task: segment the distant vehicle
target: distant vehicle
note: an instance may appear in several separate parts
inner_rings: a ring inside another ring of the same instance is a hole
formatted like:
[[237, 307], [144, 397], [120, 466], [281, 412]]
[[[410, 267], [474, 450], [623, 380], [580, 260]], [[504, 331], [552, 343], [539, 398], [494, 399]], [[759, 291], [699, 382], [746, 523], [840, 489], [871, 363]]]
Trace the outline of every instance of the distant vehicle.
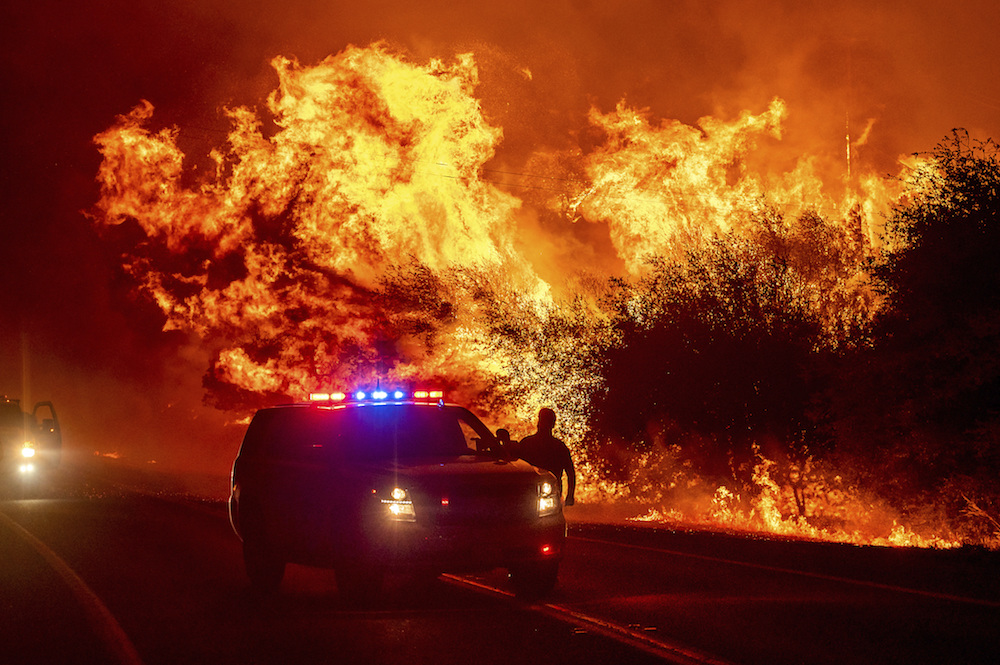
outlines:
[[57, 467], [61, 459], [62, 440], [59, 422], [52, 402], [37, 402], [30, 414], [22, 411], [19, 400], [3, 396], [0, 400], [0, 467], [6, 472], [16, 472], [27, 477], [44, 468], [52, 468]]
[[279, 587], [287, 562], [335, 569], [339, 592], [354, 600], [369, 599], [380, 590], [384, 573], [394, 571], [433, 575], [507, 568], [516, 594], [535, 599], [554, 588], [567, 532], [558, 485], [553, 475], [521, 460], [506, 460], [489, 429], [467, 409], [444, 402], [438, 391], [378, 391], [313, 395], [311, 402], [259, 410], [250, 423], [233, 468], [229, 519], [242, 540], [246, 571], [254, 588], [269, 593]]

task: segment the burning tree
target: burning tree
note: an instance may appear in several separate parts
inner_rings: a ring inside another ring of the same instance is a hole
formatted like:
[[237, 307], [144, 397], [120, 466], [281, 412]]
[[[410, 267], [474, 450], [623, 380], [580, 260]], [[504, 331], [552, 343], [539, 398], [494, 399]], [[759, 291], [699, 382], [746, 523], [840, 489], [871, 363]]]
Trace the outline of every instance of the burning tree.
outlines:
[[[889, 229], [892, 250], [873, 271], [891, 304], [877, 320], [868, 343], [843, 356], [837, 367], [835, 387], [830, 391], [831, 425], [841, 458], [855, 464], [867, 483], [881, 485], [908, 510], [943, 501], [951, 519], [971, 507], [996, 515], [1000, 506], [1000, 374], [1000, 269], [995, 258], [1000, 250], [1000, 161], [995, 143], [972, 143], [964, 132], [956, 131], [950, 140], [939, 145], [909, 177], [907, 195], [895, 205]], [[989, 521], [983, 520], [977, 526], [989, 531]]]
[[810, 357], [819, 342], [820, 328], [789, 265], [777, 255], [762, 253], [759, 245], [741, 238], [719, 237], [703, 249], [690, 252], [685, 263], [655, 260], [650, 275], [634, 284], [615, 282], [608, 291], [609, 305], [614, 312], [618, 343], [609, 348], [601, 367], [605, 388], [594, 406], [594, 426], [640, 449], [651, 447], [649, 428], [675, 432], [681, 442], [692, 433], [690, 453], [705, 473], [719, 478], [731, 477], [734, 470], [752, 467], [751, 445], [763, 440], [786, 443], [798, 440], [806, 429], [806, 407], [810, 390], [807, 374]]
[[[351, 48], [310, 68], [281, 57], [273, 61], [280, 85], [268, 99], [273, 131], [248, 107], [226, 111], [233, 124], [226, 149], [211, 152], [217, 170], [195, 186], [188, 185], [175, 129], [150, 130], [154, 107], [145, 101], [95, 139], [104, 157], [99, 177], [103, 194], [93, 216], [107, 230], [124, 225], [137, 229], [137, 240], [124, 248], [126, 270], [165, 313], [165, 328], [193, 331], [214, 349], [214, 360], [206, 381], [220, 407], [247, 408], [279, 397], [301, 395], [325, 381], [454, 377], [473, 374], [478, 353], [475, 334], [456, 334], [447, 349], [423, 344], [432, 340], [431, 330], [400, 318], [415, 294], [397, 290], [387, 266], [414, 266], [428, 296], [458, 305], [469, 300], [446, 275], [458, 268], [499, 269], [521, 291], [544, 301], [546, 288], [512, 249], [508, 221], [519, 202], [479, 176], [503, 132], [489, 124], [472, 92], [479, 79], [472, 56], [461, 56], [449, 66], [437, 61], [414, 66], [378, 45], [365, 49]], [[455, 320], [470, 319], [444, 309], [424, 321], [456, 330]], [[427, 278], [432, 272], [441, 278], [433, 284]]]
[[[850, 345], [857, 331], [865, 330], [876, 299], [864, 272], [864, 250], [840, 222], [828, 222], [812, 211], [790, 220], [771, 208], [729, 232], [689, 249], [681, 260], [658, 257], [649, 261], [649, 272], [638, 280], [611, 279], [602, 299], [609, 322], [600, 363], [601, 389], [596, 393], [590, 421], [596, 439], [613, 442], [603, 460], [605, 471], [622, 481], [636, 472], [636, 460], [651, 452], [673, 458], [665, 464], [689, 466], [689, 475], [736, 485], [745, 493], [758, 493], [757, 467], [761, 458], [772, 460], [773, 476], [798, 491], [793, 509], [801, 516], [808, 512], [802, 488], [811, 457], [828, 443], [815, 418], [816, 400], [828, 380], [825, 369], [835, 350]], [[629, 457], [620, 455], [622, 448], [633, 451]]]

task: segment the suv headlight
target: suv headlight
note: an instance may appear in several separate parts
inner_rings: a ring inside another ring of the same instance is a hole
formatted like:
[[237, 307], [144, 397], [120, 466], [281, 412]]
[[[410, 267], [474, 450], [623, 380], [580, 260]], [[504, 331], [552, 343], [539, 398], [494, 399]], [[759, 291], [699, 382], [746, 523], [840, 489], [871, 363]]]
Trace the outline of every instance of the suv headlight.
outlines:
[[396, 487], [390, 493], [390, 498], [384, 498], [380, 501], [387, 508], [388, 519], [396, 521], [406, 521], [410, 522], [415, 521], [415, 513], [413, 503], [409, 496], [408, 491], [402, 488]]
[[538, 488], [538, 516], [541, 517], [549, 516], [558, 513], [560, 509], [560, 498], [557, 485], [547, 480], [539, 483]]

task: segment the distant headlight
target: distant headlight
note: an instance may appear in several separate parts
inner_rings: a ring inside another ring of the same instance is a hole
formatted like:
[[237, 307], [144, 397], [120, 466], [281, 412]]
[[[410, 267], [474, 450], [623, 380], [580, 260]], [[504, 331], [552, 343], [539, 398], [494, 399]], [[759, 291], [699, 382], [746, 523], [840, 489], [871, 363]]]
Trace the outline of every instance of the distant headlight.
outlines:
[[396, 521], [405, 521], [410, 522], [415, 521], [415, 513], [413, 504], [408, 493], [405, 489], [397, 487], [390, 492], [391, 499], [381, 499], [381, 503], [386, 507], [389, 520]]
[[560, 509], [560, 498], [556, 486], [552, 483], [548, 481], [542, 481], [538, 487], [538, 516], [541, 517], [549, 516], [558, 513]]
[[32, 444], [28, 443], [25, 443], [21, 450], [22, 457], [26, 458], [30, 458], [35, 457], [36, 451]]

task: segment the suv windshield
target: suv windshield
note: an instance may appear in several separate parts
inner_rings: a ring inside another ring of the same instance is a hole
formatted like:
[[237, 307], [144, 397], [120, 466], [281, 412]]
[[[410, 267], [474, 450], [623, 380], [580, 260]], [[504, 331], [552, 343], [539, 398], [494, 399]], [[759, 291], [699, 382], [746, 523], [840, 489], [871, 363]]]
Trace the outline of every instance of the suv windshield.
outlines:
[[381, 459], [455, 456], [476, 453], [468, 444], [456, 411], [416, 406], [372, 406], [332, 411], [329, 422], [335, 441], [335, 447], [348, 456], [366, 459]]
[[452, 457], [477, 453], [478, 442], [492, 443], [492, 434], [475, 416], [463, 408], [405, 404], [394, 404], [325, 409], [281, 409], [265, 411], [258, 415], [247, 434], [247, 446], [263, 445], [267, 446], [269, 456], [285, 459], [307, 461], [329, 456], [363, 460], [411, 459], [433, 457]]

